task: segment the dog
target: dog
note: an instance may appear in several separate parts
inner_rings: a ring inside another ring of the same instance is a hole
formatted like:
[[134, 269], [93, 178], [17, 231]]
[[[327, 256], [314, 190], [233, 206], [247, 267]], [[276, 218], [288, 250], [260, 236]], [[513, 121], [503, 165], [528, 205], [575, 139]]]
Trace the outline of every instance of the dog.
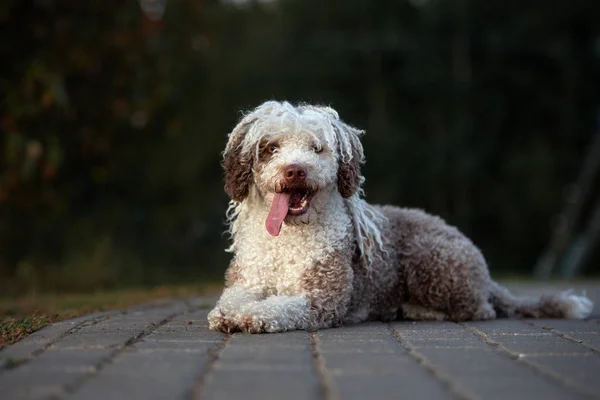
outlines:
[[466, 321], [489, 320], [499, 317], [584, 319], [592, 312], [593, 304], [588, 298], [567, 291], [535, 298], [516, 297], [491, 278], [482, 252], [456, 228], [421, 210], [368, 204], [364, 199], [362, 166], [365, 160], [360, 138], [364, 132], [344, 122], [333, 108], [306, 104], [293, 105], [288, 102], [267, 101], [245, 115], [229, 135], [222, 162], [225, 180], [225, 190], [231, 199], [226, 216], [232, 241], [228, 251], [234, 254], [225, 274], [225, 288], [215, 307], [208, 315], [209, 327], [216, 331], [257, 333], [323, 329], [373, 320], [388, 321], [397, 319]]

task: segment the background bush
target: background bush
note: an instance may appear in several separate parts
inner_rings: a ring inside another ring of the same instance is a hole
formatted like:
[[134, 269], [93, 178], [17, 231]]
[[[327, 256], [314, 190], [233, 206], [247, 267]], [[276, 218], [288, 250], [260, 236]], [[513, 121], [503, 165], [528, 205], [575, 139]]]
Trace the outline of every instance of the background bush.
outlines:
[[[368, 200], [423, 208], [441, 215], [473, 238], [486, 254], [494, 274], [529, 274], [551, 236], [553, 216], [562, 209], [566, 186], [576, 179], [595, 130], [599, 102], [600, 2], [578, 0], [543, 2], [448, 0], [379, 1], [365, 0], [283, 0], [257, 3], [171, 0], [159, 19], [140, 8], [162, 1], [4, 0], [0, 5], [1, 42], [0, 87], [3, 94], [0, 109], [0, 292], [17, 293], [29, 290], [77, 290], [218, 278], [228, 262], [223, 222], [226, 203], [219, 163], [226, 136], [243, 111], [271, 98], [333, 105], [347, 122], [367, 130], [364, 142], [368, 161], [365, 170]], [[598, 191], [597, 179], [577, 224], [584, 226]], [[598, 272], [598, 251], [583, 272]]]

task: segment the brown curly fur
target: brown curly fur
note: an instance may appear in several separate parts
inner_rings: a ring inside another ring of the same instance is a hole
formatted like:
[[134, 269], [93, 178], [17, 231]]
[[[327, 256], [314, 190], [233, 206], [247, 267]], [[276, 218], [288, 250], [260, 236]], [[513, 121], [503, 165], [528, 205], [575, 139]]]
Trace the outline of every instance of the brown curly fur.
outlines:
[[349, 163], [344, 163], [340, 162], [339, 166], [337, 182], [338, 182], [338, 189], [343, 198], [350, 198], [360, 187], [360, 181], [361, 177], [360, 172], [360, 159], [358, 154], [354, 153], [354, 156]]
[[323, 326], [340, 326], [347, 311], [351, 293], [349, 289], [352, 285], [353, 275], [351, 269], [344, 267], [350, 264], [352, 261], [349, 253], [336, 251], [321, 260], [317, 260], [313, 267], [305, 271], [301, 278], [301, 282], [303, 289], [306, 293], [313, 293], [314, 295], [310, 297], [310, 306], [315, 314], [314, 323], [314, 329]]
[[242, 156], [240, 147], [238, 145], [243, 141], [243, 134], [239, 139], [233, 151], [226, 154], [222, 164], [225, 174], [225, 184], [224, 188], [226, 193], [235, 201], [243, 201], [248, 195], [249, 189], [253, 179], [253, 173], [252, 169], [253, 165], [253, 161], [252, 156]]

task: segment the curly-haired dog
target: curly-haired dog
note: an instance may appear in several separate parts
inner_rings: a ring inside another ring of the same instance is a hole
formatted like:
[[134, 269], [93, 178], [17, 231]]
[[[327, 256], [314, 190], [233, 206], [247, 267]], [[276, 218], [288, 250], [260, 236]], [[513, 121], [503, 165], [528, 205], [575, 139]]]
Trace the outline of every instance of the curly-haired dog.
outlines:
[[332, 108], [269, 101], [261, 105], [246, 115], [231, 133], [224, 153], [225, 189], [232, 200], [227, 214], [233, 241], [230, 250], [234, 256], [226, 272], [224, 293], [208, 317], [211, 329], [227, 332], [241, 331], [255, 333], [333, 327], [345, 323], [402, 318], [417, 320], [488, 320], [498, 316], [544, 318], [586, 318], [594, 306], [588, 298], [565, 292], [533, 299], [517, 297], [491, 279], [483, 256], [478, 248], [454, 227], [448, 225], [440, 218], [415, 209], [370, 205], [361, 198], [363, 178], [359, 169], [364, 160], [360, 136], [363, 132], [344, 123]]

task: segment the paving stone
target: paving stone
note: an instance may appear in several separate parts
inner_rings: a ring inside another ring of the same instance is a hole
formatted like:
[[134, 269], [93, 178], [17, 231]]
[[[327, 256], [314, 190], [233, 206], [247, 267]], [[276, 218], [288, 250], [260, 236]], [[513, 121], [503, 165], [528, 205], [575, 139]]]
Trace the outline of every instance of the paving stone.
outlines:
[[332, 329], [326, 329], [318, 331], [318, 335], [322, 338], [340, 339], [363, 338], [377, 338], [389, 336], [390, 329], [387, 324], [380, 322], [368, 322], [364, 324], [348, 325]]
[[377, 329], [377, 333], [386, 333], [386, 335], [372, 336], [354, 335], [345, 343], [343, 339], [328, 334], [324, 331], [318, 335], [318, 348], [321, 352], [325, 368], [331, 376], [334, 387], [332, 390], [342, 398], [356, 398], [383, 399], [421, 396], [427, 398], [453, 399], [455, 395], [448, 391], [443, 382], [434, 379], [429, 371], [423, 366], [402, 347], [392, 335], [386, 326], [385, 330]]
[[447, 371], [448, 375], [464, 374], [489, 375], [493, 375], [498, 372], [513, 371], [518, 371], [525, 367], [517, 365], [514, 361], [500, 354], [492, 347], [471, 349], [473, 348], [450, 347], [448, 348], [422, 348], [416, 349], [417, 353], [425, 358], [429, 364], [437, 366], [441, 370]]
[[588, 348], [572, 341], [555, 335], [549, 336], [523, 336], [519, 337], [503, 335], [489, 335], [491, 339], [501, 344], [511, 351], [526, 354], [550, 354], [573, 353], [586, 353], [590, 351]]
[[559, 335], [563, 335], [567, 337], [575, 340], [588, 341], [600, 341], [600, 329], [597, 329], [599, 330], [588, 332], [573, 332], [559, 333]]
[[551, 332], [545, 330], [539, 327], [533, 326], [522, 320], [496, 319], [497, 320], [468, 322], [463, 324], [464, 326], [476, 329], [486, 334], [494, 334], [498, 335], [502, 334], [519, 335], [551, 335]]
[[195, 381], [196, 377], [200, 374], [209, 358], [206, 352], [197, 353], [175, 352], [158, 352], [146, 353], [134, 352], [130, 353], [126, 352], [122, 354], [96, 374], [83, 382], [83, 385], [67, 398], [73, 399], [92, 400], [97, 399], [102, 400], [109, 399], [113, 400], [124, 399], [171, 399], [182, 398], [189, 392]]
[[64, 348], [112, 348], [125, 345], [128, 341], [133, 339], [136, 335], [142, 332], [142, 328], [133, 332], [122, 331], [118, 332], [106, 332], [98, 333], [94, 332], [80, 333], [76, 335], [71, 335], [52, 345], [52, 347], [57, 349]]
[[385, 354], [379, 353], [366, 353], [362, 354], [350, 353], [334, 353], [323, 355], [326, 368], [331, 371], [332, 375], [361, 374], [378, 374], [382, 375], [391, 374], [397, 374], [397, 371], [401, 371], [410, 368], [418, 367], [416, 361], [407, 355], [403, 356], [396, 353]]
[[319, 381], [316, 373], [313, 369], [313, 361], [309, 334], [305, 332], [292, 332], [288, 334], [266, 335], [250, 335], [236, 334], [231, 337], [222, 351], [206, 381], [203, 399], [222, 398], [226, 395], [230, 399], [245, 393], [252, 393], [253, 397], [264, 399], [286, 398], [313, 398], [319, 393]]
[[243, 346], [247, 345], [254, 346], [294, 345], [304, 345], [310, 342], [310, 334], [304, 331], [293, 331], [291, 332], [259, 335], [239, 334], [233, 335], [233, 336], [228, 343], [231, 347], [237, 345]]
[[34, 343], [18, 343], [10, 347], [0, 350], [0, 367], [20, 361], [29, 359], [36, 352], [42, 351], [46, 348], [46, 344]]
[[567, 388], [548, 379], [543, 379], [536, 375], [536, 379], [529, 379], [529, 376], [520, 375], [512, 375], [478, 376], [474, 375], [470, 376], [462, 376], [457, 379], [468, 394], [474, 398], [489, 400], [530, 400], [534, 399], [555, 400], [577, 400], [590, 399], [584, 394], [577, 393]]
[[600, 328], [598, 332], [570, 332], [565, 334], [570, 338], [580, 343], [585, 346], [593, 349], [600, 354]]
[[[579, 399], [585, 394], [600, 398], [599, 378], [600, 348], [600, 311], [597, 306], [590, 321], [540, 320], [501, 320], [461, 323], [396, 321], [389, 324], [375, 322], [319, 331], [314, 334], [301, 331], [263, 335], [226, 335], [208, 330], [207, 315], [211, 307], [205, 299], [191, 299], [184, 301], [163, 301], [122, 311], [111, 312], [52, 325], [0, 352], [0, 399], [5, 400], [24, 398], [128, 399], [198, 398], [205, 399], [316, 399], [320, 398], [363, 399], [415, 398], [442, 399]], [[587, 285], [589, 296], [600, 300], [600, 283]], [[560, 288], [542, 284], [531, 291], [553, 292]], [[24, 361], [9, 368], [1, 360]], [[528, 286], [522, 285], [523, 292], [528, 292]]]
[[9, 370], [0, 375], [0, 396], [3, 400], [30, 399], [43, 399], [48, 398], [54, 395], [58, 396], [64, 393], [64, 387], [71, 384], [84, 377], [90, 370], [85, 368], [73, 369], [37, 369], [27, 365]]
[[194, 350], [199, 350], [213, 348], [216, 343], [220, 341], [195, 339], [183, 340], [154, 340], [151, 338], [146, 338], [132, 345], [133, 348], [141, 350], [169, 350], [173, 351]]
[[599, 329], [595, 326], [593, 321], [583, 320], [570, 320], [550, 319], [548, 320], [528, 320], [528, 322], [534, 325], [543, 329], [545, 328], [547, 329], [551, 328], [563, 332], [588, 332]]
[[388, 338], [390, 334], [389, 330], [384, 330], [376, 332], [371, 333], [359, 332], [344, 331], [340, 332], [336, 332], [337, 328], [333, 329], [323, 330], [319, 331], [319, 337], [324, 340], [331, 342], [342, 343], [348, 341], [377, 341], [383, 338]]
[[387, 325], [380, 323], [375, 324], [369, 324], [361, 329], [354, 331], [347, 329], [339, 331], [335, 329], [320, 331], [316, 336], [318, 343], [318, 348], [321, 353], [325, 355], [340, 353], [348, 355], [366, 353], [366, 354], [377, 353], [382, 354], [405, 353], [405, 350], [400, 346], [392, 335]]
[[116, 350], [115, 349], [50, 349], [46, 351], [38, 357], [28, 363], [28, 368], [35, 370], [88, 370], [92, 369], [103, 360], [109, 358]]
[[275, 370], [264, 371], [259, 369], [255, 371], [250, 370], [244, 371], [235, 370], [231, 371], [216, 370], [214, 375], [208, 377], [203, 391], [196, 399], [208, 400], [227, 399], [249, 399], [247, 398], [266, 400], [297, 400], [316, 399], [320, 398], [319, 380], [314, 372], [307, 370], [303, 371]]
[[397, 333], [400, 342], [416, 349], [425, 348], [461, 348], [466, 349], [470, 348], [488, 350], [488, 346], [471, 331], [458, 324], [448, 324], [440, 323], [430, 324], [429, 327], [415, 328], [409, 325], [398, 323], [393, 323], [392, 326]]
[[412, 339], [404, 340], [407, 344], [416, 349], [425, 348], [457, 348], [484, 349], [486, 345], [485, 343], [476, 341], [471, 339], [463, 338], [445, 338], [443, 339], [418, 339], [416, 340]]
[[388, 337], [376, 338], [361, 338], [337, 339], [319, 337], [319, 349], [323, 354], [338, 353], [395, 353], [403, 351], [400, 347], [395, 345], [394, 341], [388, 332]]
[[362, 324], [348, 325], [342, 326], [338, 328], [325, 330], [320, 331], [320, 334], [327, 336], [346, 335], [387, 335], [389, 331], [385, 323], [379, 322], [367, 322]]
[[285, 349], [285, 348], [265, 350], [255, 349], [232, 349], [228, 348], [220, 355], [219, 362], [214, 366], [229, 369], [232, 364], [237, 367], [252, 368], [258, 365], [267, 366], [272, 369], [277, 369], [283, 366], [291, 365], [296, 366], [302, 366], [308, 369], [312, 369], [312, 355], [308, 348]]
[[503, 355], [494, 350], [475, 350], [455, 348], [449, 349], [422, 349], [418, 350], [434, 368], [461, 386], [464, 391], [477, 398], [492, 399], [520, 398], [525, 399], [534, 394], [540, 398], [564, 399], [581, 397], [576, 392], [549, 378], [544, 376], [527, 365]]
[[537, 365], [542, 368], [553, 372], [560, 376], [564, 376], [566, 380], [572, 381], [576, 385], [587, 389], [589, 393], [594, 393], [600, 398], [600, 356], [595, 354], [589, 354], [587, 355], [561, 356], [536, 356], [526, 357], [527, 361]]
[[146, 331], [154, 328], [162, 321], [173, 313], [179, 307], [173, 307], [159, 310], [149, 310], [146, 315], [142, 312], [137, 312], [130, 316], [127, 314], [115, 316], [93, 325], [83, 327], [73, 335], [68, 335], [58, 342], [52, 345], [53, 347], [60, 348], [79, 347], [83, 348], [106, 347], [119, 347], [134, 339]]
[[[198, 333], [206, 333], [208, 326], [200, 323], [200, 321], [194, 320], [188, 320], [184, 321], [172, 321], [168, 323], [168, 324], [157, 329], [156, 332], [175, 332], [180, 331]], [[217, 332], [211, 331], [216, 336], [220, 335]]]
[[196, 323], [204, 325], [208, 325], [207, 317], [210, 310], [193, 310], [180, 315], [174, 317], [169, 324], [177, 324], [181, 322], [187, 323], [189, 321], [193, 321]]
[[201, 340], [218, 341], [222, 340], [222, 335], [211, 332], [207, 332], [206, 328], [185, 330], [183, 329], [178, 330], [175, 328], [167, 330], [162, 330], [154, 332], [149, 338], [150, 339], [157, 341], [163, 340], [167, 341], [171, 340], [181, 340], [185, 341], [199, 339]]
[[393, 399], [406, 399], [410, 398], [415, 399], [453, 399], [458, 398], [455, 394], [451, 393], [445, 385], [435, 380], [425, 371], [421, 371], [418, 366], [407, 367], [406, 375], [391, 374], [387, 376], [373, 375], [354, 375], [342, 376], [334, 378], [335, 389], [341, 399], [380, 399], [384, 400]]
[[472, 337], [472, 333], [468, 331], [461, 325], [450, 322], [424, 321], [420, 322], [404, 321], [390, 323], [392, 327], [405, 338], [418, 339], [458, 338]]
[[427, 329], [417, 330], [404, 328], [402, 324], [392, 323], [392, 327], [406, 340], [438, 340], [442, 339], [446, 340], [453, 339], [463, 339], [470, 340], [474, 338], [474, 334], [469, 330], [459, 326], [451, 329]]
[[[293, 332], [289, 336], [290, 343], [281, 340], [287, 335], [273, 335], [263, 336], [236, 334], [228, 341], [215, 364], [215, 369], [230, 370], [236, 369], [251, 370], [257, 368], [275, 370], [285, 368], [297, 370], [312, 370], [312, 355], [309, 335], [305, 332]], [[273, 345], [263, 339], [270, 336], [275, 339]]]

